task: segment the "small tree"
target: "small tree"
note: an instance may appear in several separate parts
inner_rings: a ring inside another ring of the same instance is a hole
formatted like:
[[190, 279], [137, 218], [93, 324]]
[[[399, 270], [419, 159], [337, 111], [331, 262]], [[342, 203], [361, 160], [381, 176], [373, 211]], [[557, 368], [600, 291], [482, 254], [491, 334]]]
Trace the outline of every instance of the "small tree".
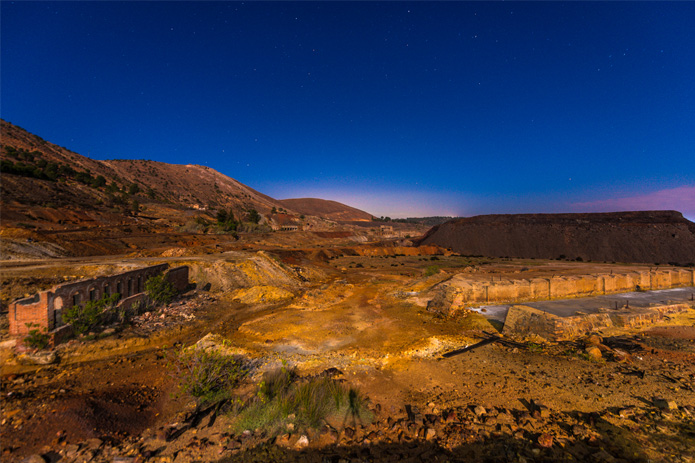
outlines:
[[227, 211], [224, 209], [220, 209], [219, 211], [218, 209], [216, 216], [218, 223], [222, 224], [226, 222], [227, 220]]
[[120, 294], [117, 293], [110, 296], [106, 296], [101, 299], [94, 301], [87, 301], [84, 306], [76, 305], [64, 311], [62, 317], [64, 322], [72, 325], [75, 330], [78, 334], [84, 333], [99, 325], [101, 321], [101, 315], [107, 308], [114, 305], [120, 298]]
[[138, 193], [140, 190], [139, 186], [136, 184], [134, 183], [129, 186], [128, 192], [130, 195], [134, 195]]
[[162, 274], [149, 278], [145, 284], [145, 289], [151, 299], [161, 304], [168, 304], [173, 299], [176, 294], [176, 291], [171, 283], [166, 278], [164, 274]]
[[256, 224], [260, 222], [261, 217], [257, 210], [253, 209], [252, 209], [248, 211], [248, 213], [247, 218], [249, 222]]
[[103, 175], [99, 175], [93, 180], [92, 185], [93, 187], [98, 188], [102, 187], [106, 185], [106, 180], [104, 176]]
[[24, 342], [31, 347], [37, 349], [42, 350], [49, 346], [49, 337], [44, 327], [40, 327], [40, 325], [32, 323], [26, 323], [27, 328], [29, 329], [28, 334], [24, 339]]

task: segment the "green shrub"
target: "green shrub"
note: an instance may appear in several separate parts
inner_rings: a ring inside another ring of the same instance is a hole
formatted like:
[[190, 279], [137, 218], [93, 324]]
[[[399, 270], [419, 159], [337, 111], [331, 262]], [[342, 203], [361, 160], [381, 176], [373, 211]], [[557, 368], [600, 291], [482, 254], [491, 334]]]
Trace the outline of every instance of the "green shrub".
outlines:
[[49, 344], [49, 337], [46, 332], [46, 328], [41, 328], [40, 325], [32, 323], [26, 323], [26, 325], [29, 329], [28, 335], [24, 339], [25, 344], [33, 348], [41, 350], [46, 348]]
[[149, 297], [155, 302], [163, 304], [169, 304], [176, 294], [176, 291], [170, 282], [166, 278], [164, 274], [162, 274], [149, 278], [145, 284], [145, 289]]
[[436, 265], [430, 265], [432, 266], [428, 266], [426, 270], [424, 275], [427, 277], [431, 276], [439, 272], [439, 267]]
[[240, 409], [237, 420], [234, 425], [237, 430], [261, 428], [270, 435], [275, 435], [284, 431], [289, 421], [300, 430], [319, 427], [331, 417], [339, 419], [343, 417], [343, 425], [350, 417], [354, 422], [371, 420], [371, 414], [365, 406], [365, 400], [355, 388], [347, 388], [337, 380], [324, 376], [320, 376], [302, 380], [297, 378], [295, 369], [284, 368], [264, 373], [256, 398]]
[[285, 393], [289, 388], [292, 382], [297, 376], [296, 368], [289, 368], [283, 364], [282, 368], [269, 371], [264, 373], [261, 383], [259, 385], [259, 397], [265, 401], [269, 401], [280, 395]]
[[257, 224], [261, 221], [261, 217], [257, 210], [253, 209], [250, 209], [247, 214], [247, 219], [250, 223]]
[[107, 308], [114, 305], [120, 298], [120, 294], [117, 293], [110, 296], [106, 296], [96, 301], [88, 301], [82, 306], [77, 305], [66, 309], [63, 313], [62, 318], [65, 323], [72, 325], [76, 333], [81, 334], [86, 332], [99, 325], [101, 321], [101, 315]]
[[214, 350], [208, 350], [198, 347], [187, 349], [181, 348], [173, 357], [170, 364], [176, 372], [180, 379], [181, 390], [193, 396], [201, 403], [212, 403], [230, 397], [233, 390], [247, 373], [247, 369], [241, 357], [224, 355]]

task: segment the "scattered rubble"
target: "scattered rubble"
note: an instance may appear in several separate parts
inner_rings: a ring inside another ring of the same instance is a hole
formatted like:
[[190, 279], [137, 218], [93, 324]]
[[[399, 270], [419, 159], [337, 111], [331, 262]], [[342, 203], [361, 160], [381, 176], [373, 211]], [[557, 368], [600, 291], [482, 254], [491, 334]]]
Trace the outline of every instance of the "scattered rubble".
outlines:
[[195, 313], [203, 308], [207, 304], [214, 302], [216, 298], [207, 293], [201, 292], [197, 292], [193, 295], [173, 302], [163, 307], [134, 316], [131, 320], [134, 333], [146, 336], [152, 333], [169, 328], [190, 322], [196, 318]]

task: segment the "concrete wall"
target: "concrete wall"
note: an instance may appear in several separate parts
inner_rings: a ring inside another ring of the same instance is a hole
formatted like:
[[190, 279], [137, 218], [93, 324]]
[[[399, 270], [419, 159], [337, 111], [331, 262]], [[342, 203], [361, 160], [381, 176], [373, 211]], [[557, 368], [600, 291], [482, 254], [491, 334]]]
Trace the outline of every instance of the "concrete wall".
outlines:
[[[64, 309], [77, 305], [84, 305], [87, 301], [94, 300], [117, 293], [121, 294], [121, 299], [115, 308], [130, 308], [134, 304], [143, 302], [144, 298], [145, 282], [151, 277], [159, 275], [169, 268], [168, 264], [160, 264], [114, 275], [98, 277], [59, 285], [47, 291], [40, 292], [32, 297], [18, 300], [9, 305], [9, 331], [12, 336], [22, 338], [26, 336], [30, 329], [38, 328], [47, 332], [60, 331], [56, 339], [64, 337], [66, 330], [61, 329], [65, 325], [62, 319], [62, 313]], [[178, 292], [185, 290], [188, 284], [188, 266], [172, 268], [166, 273], [166, 277]], [[34, 324], [31, 328], [27, 326], [27, 322]]]
[[467, 280], [464, 274], [457, 275], [437, 288], [451, 293], [449, 300], [457, 301], [461, 304], [477, 304], [499, 302], [516, 302], [581, 297], [642, 290], [653, 290], [680, 287], [695, 286], [695, 271], [688, 269], [667, 269], [665, 270], [639, 271], [617, 274], [601, 274], [560, 277], [494, 281], [477, 281]]

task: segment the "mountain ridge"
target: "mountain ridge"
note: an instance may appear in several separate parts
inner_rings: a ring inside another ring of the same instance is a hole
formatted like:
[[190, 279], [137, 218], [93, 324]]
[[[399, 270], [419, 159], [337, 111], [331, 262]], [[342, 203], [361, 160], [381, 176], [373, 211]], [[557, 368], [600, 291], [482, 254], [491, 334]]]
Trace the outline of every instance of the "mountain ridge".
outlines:
[[[56, 215], [54, 211], [47, 213], [47, 209], [62, 209], [92, 213], [107, 221], [113, 220], [112, 213], [119, 208], [124, 215], [137, 211], [137, 206], [145, 206], [147, 215], [162, 216], [174, 220], [195, 211], [212, 219], [214, 211], [221, 209], [231, 210], [236, 219], [243, 218], [253, 209], [258, 211], [268, 225], [273, 226], [272, 210], [282, 209], [297, 222], [302, 215], [316, 216], [312, 227], [321, 227], [320, 221], [336, 221], [335, 217], [323, 217], [320, 211], [295, 211], [286, 204], [210, 167], [193, 164], [172, 164], [159, 161], [122, 159], [95, 160], [49, 142], [42, 138], [4, 120], [0, 120], [2, 133], [0, 156], [2, 163], [3, 215], [19, 222], [40, 222]], [[359, 210], [332, 201], [348, 213]], [[30, 213], [21, 211], [25, 205], [37, 209]]]

